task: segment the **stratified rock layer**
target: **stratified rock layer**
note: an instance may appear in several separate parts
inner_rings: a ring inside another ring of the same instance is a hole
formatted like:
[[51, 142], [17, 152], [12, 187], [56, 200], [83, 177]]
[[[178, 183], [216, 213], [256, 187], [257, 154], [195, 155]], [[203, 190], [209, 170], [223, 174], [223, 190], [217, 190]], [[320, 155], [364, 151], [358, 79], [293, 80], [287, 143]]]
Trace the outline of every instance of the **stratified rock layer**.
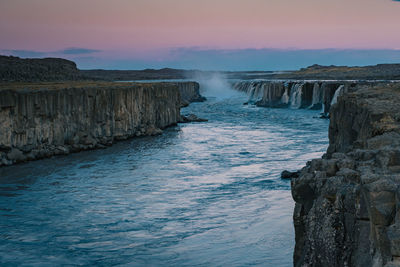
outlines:
[[180, 110], [181, 102], [179, 89], [177, 84], [160, 83], [156, 84], [138, 84], [134, 85], [110, 83], [64, 83], [54, 84], [45, 83], [41, 84], [2, 84], [0, 91], [0, 166], [30, 160], [110, 145], [116, 140], [121, 140], [136, 136], [159, 134], [164, 127], [176, 124], [180, 119]]
[[294, 266], [399, 266], [400, 262], [400, 107], [400, 85], [386, 85], [384, 86], [365, 86], [339, 97], [337, 104], [332, 106], [329, 134], [330, 144], [327, 152], [322, 159], [311, 160], [302, 170], [299, 178], [292, 179], [292, 194], [295, 201], [294, 220], [296, 239], [294, 258]]

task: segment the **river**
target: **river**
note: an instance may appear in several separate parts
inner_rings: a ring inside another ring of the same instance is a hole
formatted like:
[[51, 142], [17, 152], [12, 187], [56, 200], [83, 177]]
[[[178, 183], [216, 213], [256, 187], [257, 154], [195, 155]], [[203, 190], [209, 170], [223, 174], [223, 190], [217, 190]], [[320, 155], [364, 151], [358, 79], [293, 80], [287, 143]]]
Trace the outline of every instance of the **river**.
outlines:
[[203, 123], [182, 124], [166, 129], [161, 136], [139, 138], [120, 142], [106, 149], [89, 151], [6, 167], [0, 169], [0, 265], [55, 266], [60, 265], [133, 266], [292, 266], [292, 255], [295, 242], [292, 215], [294, 204], [290, 192], [290, 181], [280, 179], [281, 170], [298, 170], [310, 159], [320, 157], [327, 148], [328, 140], [327, 133], [328, 121], [316, 118], [318, 112], [309, 110], [261, 108], [243, 104], [247, 96], [235, 95], [219, 98], [209, 96], [209, 100], [203, 103], [195, 103], [182, 110], [182, 114], [193, 113], [210, 121]]

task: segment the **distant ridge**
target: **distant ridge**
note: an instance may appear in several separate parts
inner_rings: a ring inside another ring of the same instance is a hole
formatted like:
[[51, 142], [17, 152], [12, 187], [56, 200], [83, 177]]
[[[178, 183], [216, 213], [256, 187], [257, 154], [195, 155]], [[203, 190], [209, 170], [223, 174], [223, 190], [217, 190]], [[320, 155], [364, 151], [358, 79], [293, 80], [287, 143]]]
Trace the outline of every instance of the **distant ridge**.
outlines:
[[329, 66], [323, 66], [317, 64], [304, 68], [297, 71], [282, 74], [274, 75], [275, 78], [307, 79], [331, 79], [335, 80], [338, 79], [344, 80], [348, 79], [367, 80], [396, 80], [400, 79], [400, 64], [381, 64], [370, 66], [358, 67], [336, 66], [333, 65]]
[[[69, 60], [59, 58], [27, 59], [11, 56], [0, 56], [0, 82], [28, 82], [51, 81], [92, 80], [121, 81], [138, 80], [155, 80], [184, 79], [190, 77], [195, 77], [199, 74], [203, 75], [212, 74], [212, 71], [187, 70], [167, 68], [157, 69], [131, 70], [105, 70], [101, 69], [87, 70], [79, 70], [74, 62]], [[242, 79], [285, 79], [348, 80], [400, 80], [400, 64], [380, 64], [372, 66], [358, 67], [336, 66], [324, 66], [316, 64], [296, 71], [277, 72], [265, 71], [238, 72], [232, 71], [224, 71], [219, 73], [225, 74], [227, 78]]]

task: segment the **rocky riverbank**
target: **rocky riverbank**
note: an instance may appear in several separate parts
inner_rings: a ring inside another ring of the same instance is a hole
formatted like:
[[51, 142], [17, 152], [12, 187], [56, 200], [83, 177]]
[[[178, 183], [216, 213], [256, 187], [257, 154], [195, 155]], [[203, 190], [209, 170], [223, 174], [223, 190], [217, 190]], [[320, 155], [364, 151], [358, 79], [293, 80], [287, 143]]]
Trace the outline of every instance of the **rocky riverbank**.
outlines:
[[292, 194], [296, 204], [294, 212], [294, 221], [296, 237], [296, 245], [294, 255], [294, 266], [399, 266], [400, 262], [400, 123], [400, 86], [395, 84], [373, 86], [360, 86], [338, 98], [338, 103], [332, 106], [329, 132], [330, 144], [327, 152], [322, 158], [310, 161], [301, 171], [300, 177], [292, 179]]
[[79, 82], [70, 82], [66, 83], [33, 83], [27, 84], [3, 83], [0, 87], [0, 166], [62, 154], [103, 147], [111, 144], [115, 141], [137, 136], [158, 134], [164, 128], [180, 121], [180, 109], [182, 102], [178, 85], [174, 83], [138, 84]]

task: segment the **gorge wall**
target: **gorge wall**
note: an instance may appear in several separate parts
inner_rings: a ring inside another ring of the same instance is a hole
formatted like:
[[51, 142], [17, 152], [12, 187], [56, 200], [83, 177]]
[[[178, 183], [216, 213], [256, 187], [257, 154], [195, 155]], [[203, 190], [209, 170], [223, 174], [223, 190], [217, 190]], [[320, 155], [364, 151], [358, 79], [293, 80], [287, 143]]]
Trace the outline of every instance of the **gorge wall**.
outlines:
[[330, 144], [327, 152], [322, 158], [310, 161], [301, 171], [300, 177], [292, 179], [292, 194], [295, 201], [294, 220], [296, 239], [294, 258], [294, 266], [400, 266], [400, 104], [400, 86], [395, 84], [374, 86], [360, 86], [351, 92], [339, 97], [337, 104], [332, 106], [330, 113], [331, 119], [329, 131]]
[[182, 106], [187, 106], [191, 103], [196, 102], [202, 102], [206, 100], [206, 98], [201, 95], [199, 89], [200, 87], [199, 83], [195, 82], [178, 82], [177, 84], [179, 89], [181, 98]]
[[233, 84], [233, 89], [246, 93], [249, 97], [249, 102], [257, 105], [263, 107], [290, 108], [307, 108], [317, 110], [321, 110], [323, 113], [328, 114], [332, 104], [336, 102], [338, 96], [350, 90], [359, 83], [348, 81], [241, 81]]
[[116, 140], [121, 140], [136, 136], [157, 134], [165, 127], [176, 124], [180, 119], [180, 108], [182, 104], [179, 85], [173, 83], [139, 84], [79, 82], [71, 82], [69, 83], [53, 83], [29, 84], [3, 83], [0, 87], [0, 166], [30, 160], [89, 149], [101, 147], [112, 144]]

